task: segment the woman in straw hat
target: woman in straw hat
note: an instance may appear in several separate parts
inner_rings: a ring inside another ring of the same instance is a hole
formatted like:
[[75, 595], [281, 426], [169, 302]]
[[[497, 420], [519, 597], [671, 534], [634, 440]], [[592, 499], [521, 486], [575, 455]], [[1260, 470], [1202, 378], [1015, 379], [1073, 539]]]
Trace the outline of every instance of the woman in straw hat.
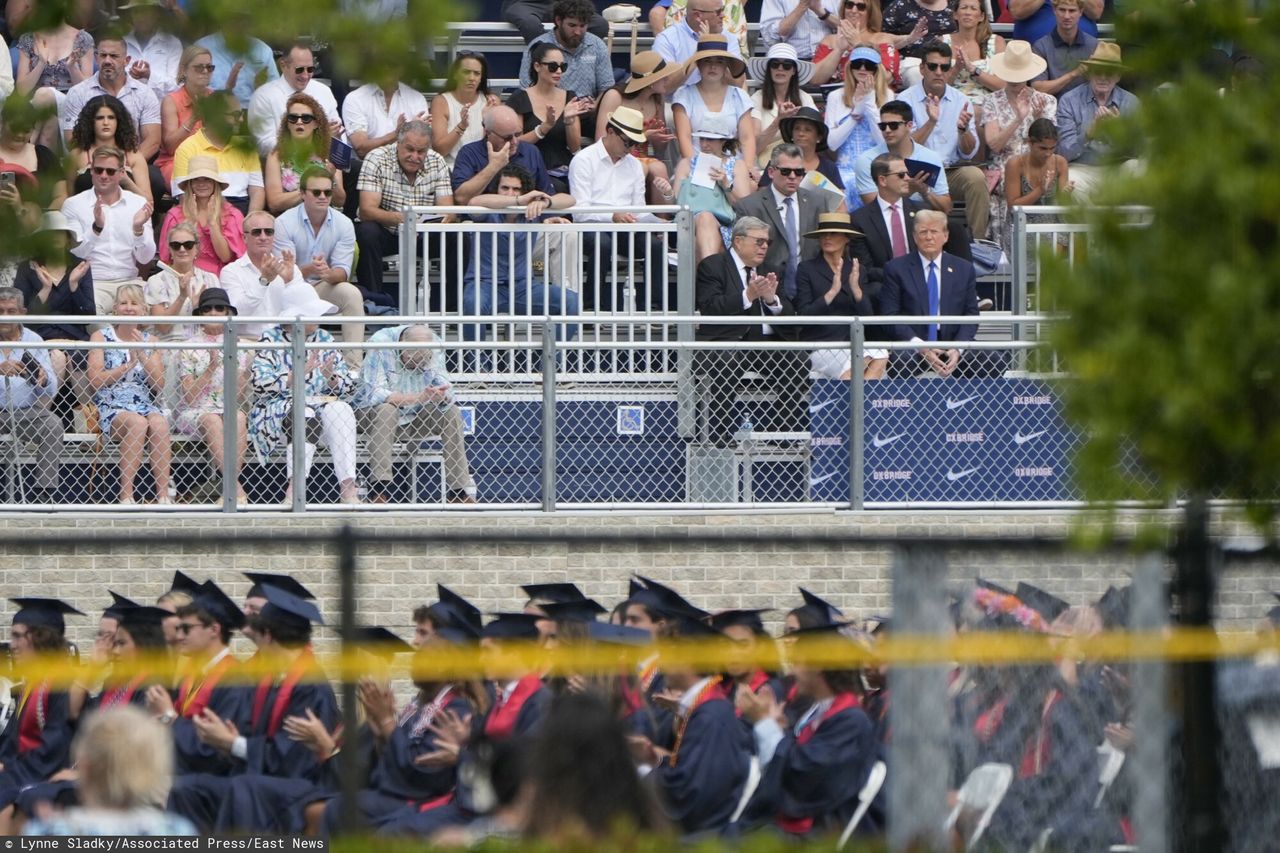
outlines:
[[170, 231], [178, 222], [187, 222], [196, 228], [199, 243], [194, 265], [217, 276], [225, 265], [243, 255], [246, 250], [243, 233], [243, 216], [236, 207], [224, 199], [223, 192], [229, 184], [220, 177], [216, 158], [202, 155], [190, 158], [187, 174], [177, 181], [182, 193], [180, 205], [171, 208], [162, 224], [159, 245], [159, 258], [169, 264], [172, 260], [168, 237]]
[[688, 61], [686, 68], [696, 68], [701, 76], [697, 83], [681, 87], [672, 98], [676, 135], [682, 157], [692, 158], [696, 151], [692, 132], [720, 126], [727, 122], [737, 126], [735, 134], [746, 162], [754, 164], [756, 153], [755, 125], [751, 115], [752, 105], [746, 93], [740, 88], [731, 84], [730, 77], [739, 77], [746, 73], [746, 62], [727, 50], [727, 38], [722, 34], [704, 34], [698, 40], [698, 50]]
[[[853, 226], [849, 214], [841, 212], [819, 214], [817, 228], [803, 237], [819, 239], [820, 254], [800, 262], [796, 277], [796, 314], [814, 316], [869, 316], [875, 313], [869, 295], [865, 289], [865, 275], [849, 251], [851, 238], [863, 236]], [[851, 355], [848, 345], [851, 330], [846, 322], [832, 325], [805, 326], [801, 333], [802, 340], [842, 343], [846, 345], [813, 350], [810, 357], [811, 371], [822, 378], [849, 380], [852, 375]], [[888, 362], [888, 352], [881, 349], [864, 350], [863, 377], [867, 379], [882, 379]]]
[[595, 141], [604, 136], [609, 116], [619, 107], [628, 107], [637, 111], [643, 116], [647, 145], [631, 153], [645, 166], [649, 202], [656, 204], [669, 203], [671, 191], [666, 161], [670, 143], [676, 138], [668, 126], [666, 97], [672, 90], [673, 78], [683, 72], [685, 66], [667, 61], [655, 51], [646, 51], [635, 54], [631, 62], [631, 74], [628, 79], [603, 93], [598, 102], [595, 125]]
[[796, 49], [784, 41], [771, 46], [765, 57], [752, 58], [748, 64], [751, 77], [762, 85], [751, 97], [753, 108], [752, 116], [756, 123], [757, 165], [762, 168], [766, 166], [773, 147], [781, 142], [780, 123], [802, 107], [816, 107], [811, 95], [801, 89], [813, 76], [813, 63], [799, 59]]

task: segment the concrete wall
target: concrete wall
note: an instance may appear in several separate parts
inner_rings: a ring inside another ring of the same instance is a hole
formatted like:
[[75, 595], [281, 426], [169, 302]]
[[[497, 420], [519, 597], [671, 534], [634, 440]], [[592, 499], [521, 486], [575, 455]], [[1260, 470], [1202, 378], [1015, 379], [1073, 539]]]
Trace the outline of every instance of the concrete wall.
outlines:
[[[835, 546], [811, 541], [814, 535], [836, 534], [877, 537], [1063, 537], [1072, 531], [1074, 515], [1058, 512], [984, 512], [754, 513], [744, 512], [689, 515], [486, 513], [248, 515], [190, 514], [11, 515], [0, 518], [0, 591], [5, 596], [42, 595], [66, 598], [92, 617], [70, 619], [69, 636], [83, 645], [90, 642], [109, 587], [138, 600], [152, 600], [166, 589], [175, 568], [201, 579], [211, 576], [238, 600], [249, 588], [241, 570], [291, 572], [320, 596], [321, 609], [336, 625], [338, 580], [334, 548], [320, 540], [348, 520], [359, 530], [389, 539], [361, 549], [359, 566], [360, 620], [410, 634], [411, 608], [435, 598], [435, 583], [445, 583], [487, 611], [513, 609], [524, 603], [517, 585], [537, 581], [572, 580], [609, 607], [626, 595], [628, 577], [635, 572], [675, 586], [703, 608], [773, 607], [775, 622], [800, 603], [796, 587], [802, 584], [858, 617], [890, 611], [890, 548], [854, 542]], [[997, 581], [1027, 580], [1078, 604], [1094, 600], [1111, 584], [1123, 584], [1134, 563], [1130, 558], [1077, 552], [955, 552], [949, 557], [950, 577], [957, 582], [979, 574]], [[1280, 588], [1276, 566], [1255, 565], [1228, 570], [1221, 586], [1220, 614], [1225, 624], [1246, 625], [1276, 603], [1269, 591]], [[549, 536], [566, 533], [634, 534], [645, 541], [570, 548], [563, 544], [501, 545], [485, 539], [498, 532], [520, 531]], [[73, 548], [59, 542], [60, 534], [164, 535], [159, 544], [90, 545]], [[465, 534], [472, 542], [447, 546], [389, 541], [397, 535], [428, 530]], [[318, 537], [316, 543], [245, 546], [236, 536], [280, 532]], [[682, 535], [699, 533], [729, 536], [726, 542], [700, 545], [681, 542]], [[787, 546], [751, 542], [760, 534], [796, 537]], [[1221, 519], [1216, 527], [1223, 536], [1244, 533], [1243, 527]], [[1119, 530], [1134, 533], [1139, 522], [1124, 518]], [[202, 536], [199, 542], [181, 542], [181, 536]], [[28, 544], [15, 545], [14, 536], [30, 537]]]

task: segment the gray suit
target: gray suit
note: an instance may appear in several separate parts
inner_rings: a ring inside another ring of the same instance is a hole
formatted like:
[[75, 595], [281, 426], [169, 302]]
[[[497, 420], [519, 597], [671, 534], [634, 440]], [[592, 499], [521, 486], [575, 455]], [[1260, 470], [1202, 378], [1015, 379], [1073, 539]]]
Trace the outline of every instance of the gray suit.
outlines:
[[[781, 283], [784, 279], [787, 266], [788, 244], [784, 236], [783, 220], [771, 187], [766, 187], [733, 204], [739, 216], [753, 216], [769, 224], [771, 242], [766, 256], [758, 271], [760, 275], [774, 272]], [[816, 228], [819, 214], [837, 211], [842, 198], [828, 191], [802, 187], [796, 192], [798, 230], [801, 237], [801, 261], [816, 255], [821, 250], [818, 241], [812, 238], [806, 239], [802, 235]]]

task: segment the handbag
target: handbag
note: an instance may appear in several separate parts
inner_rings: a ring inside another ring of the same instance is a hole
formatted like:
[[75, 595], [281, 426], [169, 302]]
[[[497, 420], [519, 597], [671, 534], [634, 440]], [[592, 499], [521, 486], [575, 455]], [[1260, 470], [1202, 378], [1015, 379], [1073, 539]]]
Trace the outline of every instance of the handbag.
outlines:
[[695, 214], [705, 212], [711, 213], [721, 225], [731, 226], [736, 219], [734, 211], [728, 201], [723, 189], [719, 187], [706, 187], [695, 184], [691, 179], [686, 179], [681, 184], [676, 201], [677, 205], [686, 206]]

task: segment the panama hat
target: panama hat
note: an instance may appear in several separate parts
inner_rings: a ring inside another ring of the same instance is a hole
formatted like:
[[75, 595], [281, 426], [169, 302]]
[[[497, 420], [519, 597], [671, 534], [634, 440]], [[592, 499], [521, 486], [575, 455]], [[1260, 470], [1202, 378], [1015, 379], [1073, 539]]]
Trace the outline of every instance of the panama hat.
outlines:
[[631, 62], [631, 76], [624, 88], [624, 94], [633, 94], [665, 78], [680, 73], [684, 70], [684, 66], [676, 63], [669, 63], [659, 54], [655, 51], [646, 51], [635, 54]]
[[1012, 40], [1006, 43], [1005, 51], [994, 56], [989, 61], [990, 72], [1002, 80], [1013, 83], [1028, 82], [1041, 74], [1047, 67], [1046, 60], [1032, 52], [1030, 43], [1022, 40]]
[[737, 77], [743, 75], [746, 71], [746, 63], [737, 55], [728, 51], [728, 38], [722, 33], [709, 33], [700, 36], [697, 45], [697, 52], [686, 62], [686, 68], [692, 70], [700, 60], [711, 58], [722, 58], [728, 62], [732, 76]]
[[789, 61], [795, 65], [797, 70], [797, 85], [803, 86], [809, 83], [813, 75], [814, 67], [811, 62], [799, 59], [797, 52], [791, 45], [784, 42], [780, 42], [770, 47], [765, 57], [753, 57], [748, 64], [750, 74], [753, 79], [768, 83], [769, 79], [768, 62], [775, 60], [784, 60]]
[[217, 160], [213, 157], [201, 155], [190, 158], [188, 165], [188, 173], [181, 177], [174, 179], [180, 188], [195, 178], [208, 178], [221, 185], [224, 191], [230, 184], [220, 176]]
[[852, 224], [850, 215], [846, 213], [832, 212], [819, 214], [816, 228], [804, 234], [804, 238], [816, 238], [824, 234], [839, 234], [847, 236], [863, 236], [861, 232], [855, 229]]
[[644, 130], [644, 117], [638, 110], [628, 107], [618, 107], [610, 115], [607, 123], [624, 136], [635, 142], [643, 143], [647, 141]]
[[1089, 72], [1104, 74], [1118, 74], [1127, 69], [1121, 62], [1121, 46], [1113, 41], [1099, 41], [1092, 55], [1080, 63]]

